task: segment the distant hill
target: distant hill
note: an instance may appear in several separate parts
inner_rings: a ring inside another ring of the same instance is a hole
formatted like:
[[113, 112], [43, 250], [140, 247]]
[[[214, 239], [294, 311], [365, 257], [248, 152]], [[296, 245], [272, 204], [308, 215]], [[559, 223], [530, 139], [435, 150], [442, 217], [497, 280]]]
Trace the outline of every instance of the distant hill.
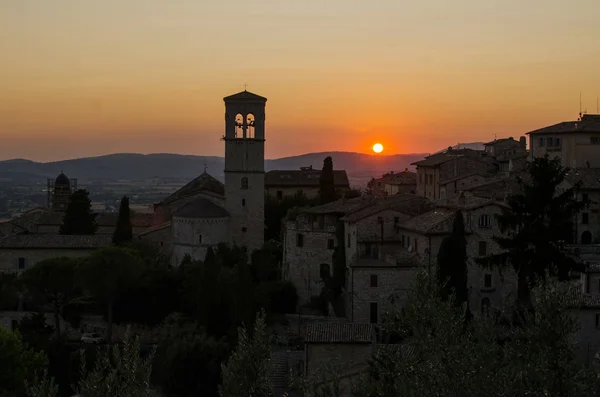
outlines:
[[[224, 158], [213, 156], [199, 156], [172, 154], [152, 154], [146, 155], [130, 153], [118, 153], [109, 155], [43, 163], [22, 159], [0, 161], [0, 180], [10, 179], [16, 182], [45, 183], [47, 177], [56, 177], [62, 170], [69, 178], [77, 178], [80, 184], [96, 181], [112, 181], [120, 179], [139, 180], [158, 178], [176, 178], [191, 179], [202, 173], [206, 165], [207, 172], [219, 179], [223, 179]], [[332, 156], [335, 169], [346, 169], [352, 185], [363, 185], [372, 177], [391, 171], [401, 171], [406, 168], [413, 169], [410, 163], [421, 159], [427, 154], [372, 155], [350, 152], [323, 152], [319, 153], [310, 153], [297, 156], [266, 160], [265, 167], [267, 171], [277, 169], [297, 169], [308, 166], [318, 169], [322, 168], [324, 157]]]

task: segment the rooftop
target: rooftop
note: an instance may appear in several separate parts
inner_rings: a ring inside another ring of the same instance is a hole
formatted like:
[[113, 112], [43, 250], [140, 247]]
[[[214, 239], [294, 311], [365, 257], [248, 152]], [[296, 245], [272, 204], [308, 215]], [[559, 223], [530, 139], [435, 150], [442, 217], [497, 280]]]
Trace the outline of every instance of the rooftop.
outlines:
[[372, 343], [374, 334], [374, 326], [371, 324], [347, 323], [312, 323], [305, 326], [305, 343]]
[[[299, 170], [274, 170], [270, 171], [265, 174], [265, 187], [318, 187], [320, 182], [321, 170], [316, 170], [311, 167], [309, 167]], [[337, 187], [345, 187], [349, 188], [349, 180], [345, 170], [334, 170], [334, 185]]]
[[[45, 210], [37, 219], [36, 224], [43, 225], [61, 225], [63, 221], [64, 212]], [[118, 216], [118, 212], [99, 212], [96, 217], [96, 222], [98, 226], [114, 226], [117, 224]], [[153, 214], [143, 213], [136, 213], [132, 211], [131, 216], [132, 226], [137, 227], [148, 227], [152, 224], [153, 218]]]
[[206, 198], [201, 197], [187, 204], [173, 214], [173, 217], [192, 218], [224, 218], [229, 216], [229, 214], [225, 209]]
[[368, 205], [372, 202], [372, 198], [362, 197], [356, 197], [358, 198], [347, 199], [343, 198], [330, 203], [309, 208], [301, 212], [312, 214], [345, 214], [363, 207]]
[[492, 141], [485, 143], [484, 146], [493, 146], [498, 144], [507, 143], [514, 143], [518, 145], [520, 145], [520, 142], [512, 137], [508, 137], [510, 138], [505, 138], [495, 139]]
[[569, 303], [570, 308], [588, 309], [587, 308], [591, 309], [592, 308], [596, 309], [600, 308], [600, 295], [583, 294], [578, 288], [577, 290], [571, 291], [570, 296], [568, 297]]
[[417, 181], [417, 173], [406, 170], [405, 171], [396, 173], [392, 173], [384, 175], [380, 180], [380, 182], [385, 184], [392, 185], [416, 185]]
[[432, 234], [443, 234], [451, 232], [454, 219], [454, 214], [456, 213], [456, 209], [444, 208], [437, 208], [402, 222], [399, 226], [403, 229], [416, 232], [423, 235]]
[[593, 132], [600, 133], [600, 115], [592, 114], [583, 114], [581, 120], [575, 121], [568, 121], [541, 128], [527, 133], [528, 135], [551, 134], [561, 134], [585, 132]]
[[224, 197], [225, 192], [224, 185], [219, 181], [207, 173], [205, 172], [190, 182], [161, 201], [158, 205], [168, 205], [180, 199], [193, 195], [202, 191], [207, 191]]
[[367, 201], [365, 199], [365, 205], [347, 212], [346, 215], [341, 219], [350, 222], [355, 222], [359, 220], [385, 210], [393, 210], [410, 215], [417, 215], [423, 211], [429, 201], [425, 198], [411, 194], [398, 194], [396, 195], [373, 198]]
[[463, 149], [453, 149], [449, 148], [449, 149], [443, 152], [431, 155], [422, 160], [410, 164], [412, 165], [430, 167], [437, 166], [453, 160], [460, 157], [467, 157], [476, 161], [484, 162], [488, 162], [494, 159], [488, 158], [483, 152], [467, 148]]
[[246, 90], [240, 92], [223, 98], [225, 102], [232, 101], [249, 101], [266, 102], [267, 98], [258, 95], [253, 93]]
[[12, 235], [0, 239], [0, 248], [8, 249], [12, 248], [19, 249], [93, 249], [106, 247], [112, 244], [112, 235], [61, 235], [39, 234], [29, 234], [27, 235]]

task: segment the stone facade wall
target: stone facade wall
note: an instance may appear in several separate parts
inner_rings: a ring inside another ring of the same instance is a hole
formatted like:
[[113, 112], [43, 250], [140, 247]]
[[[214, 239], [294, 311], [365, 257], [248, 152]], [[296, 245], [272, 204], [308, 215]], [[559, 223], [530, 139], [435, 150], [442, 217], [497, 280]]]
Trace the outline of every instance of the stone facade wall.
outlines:
[[387, 195], [406, 194], [416, 194], [417, 188], [416, 182], [415, 184], [405, 184], [401, 185], [395, 184], [384, 184], [384, 190]]
[[[330, 274], [332, 274], [332, 259], [334, 248], [337, 244], [334, 219], [329, 219], [328, 223], [319, 224], [319, 220], [313, 220], [300, 215], [295, 221], [288, 221], [284, 226], [284, 255], [283, 259], [284, 279], [291, 281], [296, 286], [300, 305], [307, 303], [311, 296], [318, 296], [323, 286], [323, 282], [320, 276], [321, 264], [329, 265]], [[299, 235], [302, 235], [302, 246], [299, 246]]]
[[[20, 271], [25, 270], [33, 266], [39, 261], [51, 258], [63, 256], [70, 257], [83, 257], [87, 256], [95, 250], [91, 249], [22, 249], [18, 249], [0, 248], [0, 271]], [[19, 269], [19, 258], [24, 258], [25, 262], [25, 269]]]
[[[240, 246], [246, 246], [250, 252], [253, 250], [261, 248], [264, 242], [264, 173], [227, 172], [225, 175], [225, 207], [230, 215], [229, 241]], [[248, 178], [248, 188], [243, 190], [242, 186], [242, 178]]]
[[[582, 240], [586, 240], [584, 233], [589, 232], [591, 235], [591, 240], [592, 244], [596, 244], [600, 243], [600, 192], [592, 190], [587, 190], [583, 187], [579, 195], [579, 199], [582, 199], [582, 194], [586, 193], [591, 203], [589, 208], [583, 210], [577, 215], [576, 226], [577, 243], [582, 245]], [[585, 218], [587, 214], [587, 223], [584, 223]]]
[[584, 364], [589, 364], [600, 347], [600, 327], [596, 327], [596, 317], [600, 315], [600, 309], [578, 309], [571, 312], [573, 316], [578, 322], [580, 328], [574, 338], [578, 346], [577, 357]]
[[[429, 167], [417, 166], [417, 195], [431, 199], [439, 198], [439, 182], [440, 178], [439, 173], [439, 167]], [[430, 178], [432, 178], [431, 184], [430, 182]]]
[[[529, 146], [532, 158], [537, 157], [542, 157], [547, 154], [552, 158], [557, 157], [561, 159], [563, 166], [573, 168], [586, 167], [588, 160], [592, 168], [596, 168], [600, 167], [600, 145], [591, 143], [591, 136], [600, 137], [599, 133], [576, 133], [570, 132], [565, 134], [529, 135]], [[560, 139], [560, 146], [547, 147], [547, 138]], [[544, 139], [544, 146], [540, 146], [540, 139]]]
[[457, 197], [461, 192], [474, 186], [476, 186], [485, 182], [485, 177], [478, 175], [470, 175], [451, 182], [445, 183], [440, 184], [440, 199], [452, 199]]
[[179, 265], [184, 256], [188, 254], [195, 260], [204, 260], [208, 248], [217, 246], [220, 242], [227, 241], [229, 226], [229, 218], [186, 218], [174, 216], [172, 220], [172, 228], [174, 237], [172, 247], [172, 264], [175, 266]]
[[[387, 312], [400, 310], [406, 298], [407, 293], [413, 280], [419, 269], [415, 268], [397, 267], [388, 266], [390, 267], [375, 267], [371, 268], [363, 267], [356, 267], [352, 268], [349, 282], [351, 298], [349, 303], [350, 305], [351, 321], [359, 323], [369, 323], [371, 318], [371, 303], [377, 303], [378, 322], [382, 320], [382, 315]], [[377, 286], [371, 286], [371, 280], [374, 275], [377, 280]]]
[[397, 239], [398, 234], [396, 225], [410, 218], [410, 216], [391, 209], [382, 211], [368, 217], [366, 217], [356, 222], [356, 237], [358, 242], [371, 241], [375, 242], [383, 240], [387, 241]]

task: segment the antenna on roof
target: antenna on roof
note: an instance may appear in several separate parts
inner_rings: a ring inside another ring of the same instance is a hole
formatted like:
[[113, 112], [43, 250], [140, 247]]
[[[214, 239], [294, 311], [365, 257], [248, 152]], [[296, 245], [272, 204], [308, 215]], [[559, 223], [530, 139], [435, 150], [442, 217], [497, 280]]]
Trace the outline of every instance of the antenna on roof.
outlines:
[[204, 163], [204, 173], [208, 172], [207, 171], [207, 165], [208, 164]]
[[582, 117], [582, 104], [581, 93], [580, 91], [580, 96], [579, 111], [579, 119], [583, 118]]
[[599, 99], [598, 95], [597, 97], [597, 109], [596, 114], [600, 114]]

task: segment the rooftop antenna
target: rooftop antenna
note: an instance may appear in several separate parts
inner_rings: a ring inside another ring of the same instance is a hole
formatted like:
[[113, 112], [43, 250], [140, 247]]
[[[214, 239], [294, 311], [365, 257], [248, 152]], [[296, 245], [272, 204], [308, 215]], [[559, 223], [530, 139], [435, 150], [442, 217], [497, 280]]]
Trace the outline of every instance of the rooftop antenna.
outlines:
[[207, 171], [207, 165], [208, 164], [204, 163], [204, 173], [208, 172]]
[[580, 102], [579, 106], [580, 104], [579, 109], [579, 119], [583, 118], [582, 117], [582, 106], [581, 91], [580, 93]]
[[600, 114], [599, 98], [597, 95], [597, 110], [596, 114]]

